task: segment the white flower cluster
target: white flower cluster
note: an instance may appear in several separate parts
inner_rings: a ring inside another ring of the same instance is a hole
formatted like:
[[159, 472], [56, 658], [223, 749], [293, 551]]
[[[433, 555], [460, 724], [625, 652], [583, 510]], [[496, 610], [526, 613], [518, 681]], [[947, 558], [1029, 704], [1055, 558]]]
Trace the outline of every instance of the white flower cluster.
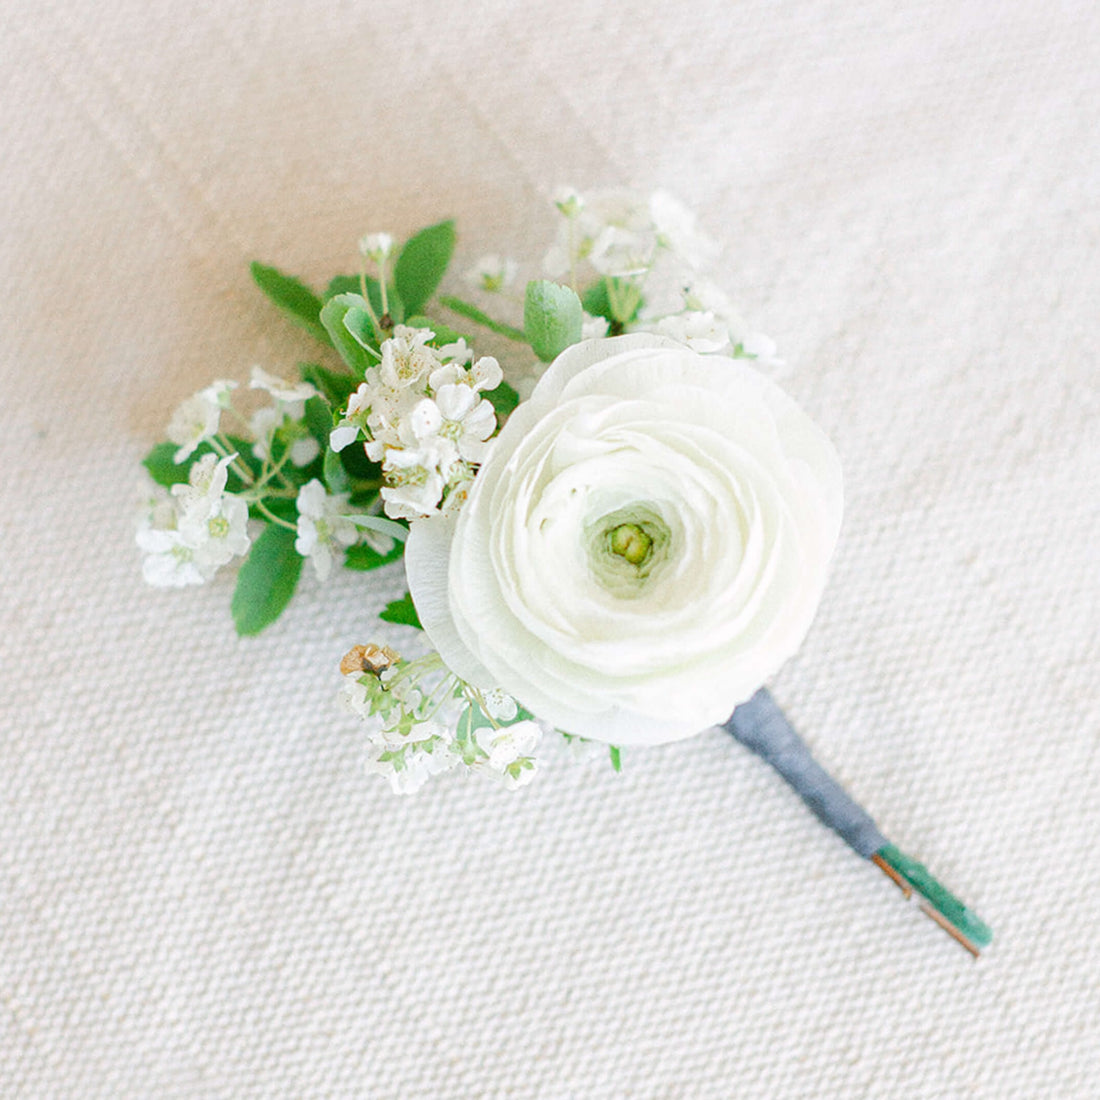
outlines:
[[219, 460], [215, 454], [205, 454], [190, 467], [188, 483], [174, 485], [169, 493], [158, 485], [139, 522], [137, 541], [144, 553], [143, 574], [146, 581], [154, 586], [177, 587], [204, 583], [233, 558], [247, 553], [250, 543], [247, 531], [248, 505], [244, 500], [225, 491], [229, 466], [237, 456], [233, 454]]
[[533, 754], [543, 733], [538, 722], [518, 718], [517, 702], [500, 691], [476, 691], [443, 668], [436, 654], [408, 663], [387, 647], [357, 645], [340, 663], [345, 676], [341, 695], [346, 708], [369, 723], [367, 771], [386, 777], [395, 793], [415, 793], [429, 778], [457, 768], [482, 774], [513, 790], [523, 786], [534, 777], [539, 763]]
[[[669, 193], [660, 190], [647, 197], [625, 190], [598, 191], [585, 195], [567, 187], [556, 194], [554, 202], [561, 216], [557, 239], [543, 259], [545, 274], [577, 283], [578, 275], [592, 272], [606, 279], [613, 311], [621, 320], [621, 331], [652, 331], [676, 340], [701, 353], [753, 358], [778, 367], [774, 344], [767, 337], [747, 331], [724, 292], [700, 274], [716, 254], [715, 245], [697, 231], [694, 215]], [[605, 319], [586, 317], [584, 339], [608, 335]]]
[[457, 509], [466, 496], [478, 465], [483, 461], [497, 424], [494, 407], [480, 395], [499, 386], [504, 376], [496, 359], [487, 355], [476, 360], [463, 338], [437, 349], [429, 343], [436, 335], [430, 330], [397, 325], [392, 336], [381, 344], [381, 362], [367, 370], [365, 380], [351, 396], [341, 419], [330, 435], [330, 447], [336, 452], [365, 437], [365, 452], [372, 461], [381, 462], [387, 485], [380, 491], [387, 515], [397, 519], [415, 519]]
[[[177, 465], [191, 461], [187, 483], [173, 485], [170, 492], [158, 486], [144, 503], [139, 519], [137, 543], [144, 552], [143, 575], [154, 586], [175, 587], [205, 583], [225, 564], [249, 551], [250, 541], [247, 529], [250, 505], [274, 498], [294, 499], [298, 514], [296, 522], [267, 513], [266, 519], [296, 529], [296, 552], [311, 560], [319, 580], [326, 580], [346, 548], [362, 540], [383, 555], [392, 549], [393, 539], [374, 530], [361, 531], [350, 515], [349, 494], [331, 494], [316, 477], [299, 487], [298, 479], [285, 476], [287, 463], [300, 469], [316, 460], [321, 448], [304, 421], [305, 402], [319, 394], [310, 383], [286, 381], [255, 365], [251, 373], [250, 389], [266, 392], [271, 401], [255, 410], [247, 420], [233, 407], [231, 394], [238, 384], [220, 379], [183, 402], [175, 411], [166, 430], [170, 442], [177, 446], [172, 458]], [[222, 434], [222, 416], [228, 412], [253, 437], [245, 444], [255, 462], [244, 462], [240, 440]], [[231, 467], [238, 480], [235, 492], [226, 491]], [[277, 437], [283, 453], [277, 461], [272, 453]], [[205, 444], [207, 452], [196, 458], [195, 451]]]

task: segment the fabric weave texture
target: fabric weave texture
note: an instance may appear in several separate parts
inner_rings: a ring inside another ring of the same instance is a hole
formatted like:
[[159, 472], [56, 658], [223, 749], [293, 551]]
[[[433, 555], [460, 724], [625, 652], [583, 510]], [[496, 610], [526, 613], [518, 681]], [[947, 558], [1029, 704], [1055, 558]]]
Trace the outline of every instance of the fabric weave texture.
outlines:
[[[653, 4], [375, 3], [168, 4], [165, 0], [7, 0], [0, 15], [2, 272], [0, 353], [0, 1092], [17, 1098], [219, 1097], [874, 1098], [1027, 1100], [1094, 1097], [1100, 1033], [1100, 802], [1100, 379], [1096, 333], [1100, 280], [1100, 10], [1093, 2], [801, 0]], [[275, 263], [317, 283], [354, 264], [359, 235], [458, 218], [460, 269], [488, 250], [528, 258], [553, 226], [546, 200], [557, 184], [665, 186], [691, 205], [723, 249], [718, 277], [753, 325], [775, 338], [790, 367], [783, 384], [835, 440], [846, 472], [846, 519], [825, 600], [805, 646], [769, 686], [819, 760], [899, 843], [990, 921], [997, 940], [977, 964], [814, 819], [776, 775], [719, 729], [680, 744], [623, 753], [623, 771], [560, 760], [517, 796], [474, 782], [440, 783], [407, 800], [363, 772], [363, 737], [334, 703], [340, 654], [359, 641], [412, 642], [373, 616], [405, 588], [397, 569], [370, 585], [347, 573], [321, 591], [309, 570], [284, 620], [254, 640], [232, 635], [229, 576], [183, 594], [144, 588], [131, 523], [138, 463], [178, 402], [219, 375], [244, 381], [253, 362], [284, 375], [314, 350], [250, 285], [247, 261]]]

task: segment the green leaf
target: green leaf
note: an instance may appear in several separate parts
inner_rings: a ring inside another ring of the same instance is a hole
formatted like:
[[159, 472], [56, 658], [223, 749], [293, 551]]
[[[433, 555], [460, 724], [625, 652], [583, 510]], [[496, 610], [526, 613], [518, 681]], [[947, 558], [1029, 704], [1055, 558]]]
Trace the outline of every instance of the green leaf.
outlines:
[[[188, 482], [191, 466], [206, 454], [213, 454], [222, 457], [204, 440], [197, 447], [192, 454], [179, 464], [174, 463], [174, 456], [179, 447], [169, 442], [158, 443], [143, 460], [143, 464], [157, 483], [165, 487]], [[252, 455], [251, 442], [228, 435], [227, 440], [238, 454], [238, 460], [255, 478], [259, 476], [259, 465]], [[227, 488], [229, 492], [239, 492], [247, 487], [231, 465], [227, 471]]]
[[611, 308], [606, 279], [601, 280], [587, 288], [582, 295], [582, 304], [584, 309], [589, 315], [594, 317], [598, 316], [603, 317], [610, 322], [614, 322], [615, 318]]
[[199, 458], [199, 453], [194, 454], [191, 459], [177, 465], [173, 460], [178, 447], [175, 443], [163, 442], [154, 446], [142, 463], [157, 484], [167, 487], [188, 481], [190, 467], [194, 459]]
[[377, 349], [377, 337], [363, 298], [358, 293], [341, 293], [326, 301], [320, 313], [321, 321], [330, 336], [331, 342], [347, 365], [361, 378], [369, 366], [378, 360], [365, 349], [369, 346]]
[[323, 303], [306, 285], [296, 278], [286, 275], [275, 268], [253, 262], [250, 269], [255, 282], [277, 307], [285, 313], [288, 318], [305, 329], [321, 342], [331, 345], [332, 341], [319, 319]]
[[620, 747], [613, 745], [609, 745], [609, 753], [611, 765], [616, 773], [621, 772], [621, 756]]
[[394, 271], [394, 281], [407, 314], [418, 314], [437, 288], [449, 264], [455, 244], [454, 221], [447, 220], [423, 229], [406, 242], [397, 260]]
[[544, 362], [550, 362], [566, 348], [580, 341], [582, 324], [582, 305], [575, 292], [568, 287], [545, 280], [533, 280], [526, 285], [524, 318], [526, 335], [536, 355]]
[[349, 492], [350, 480], [339, 453], [331, 450], [326, 447], [324, 451], [323, 466], [323, 479], [329, 491], [334, 494]]
[[361, 481], [371, 481], [381, 484], [382, 472], [381, 464], [371, 461], [367, 456], [361, 441], [350, 445], [339, 452], [340, 457], [346, 471], [354, 479]]
[[344, 409], [351, 393], [357, 388], [358, 380], [349, 374], [328, 369], [318, 364], [304, 363], [298, 365], [302, 380], [312, 384], [327, 400], [334, 409]]
[[325, 398], [317, 396], [306, 400], [304, 408], [304, 422], [310, 433], [317, 441], [323, 451], [327, 449], [329, 436], [333, 425], [332, 409]]
[[357, 544], [347, 548], [344, 564], [346, 568], [358, 571], [368, 571], [396, 561], [402, 557], [404, 550], [404, 543], [394, 539], [394, 544], [390, 551], [384, 555], [365, 544]]
[[587, 288], [582, 296], [583, 309], [591, 316], [601, 316], [608, 320], [613, 334], [622, 330], [622, 326], [635, 320], [644, 300], [639, 290], [635, 287], [625, 288], [620, 295], [621, 298], [625, 294], [624, 304], [629, 308], [629, 316], [618, 318], [612, 305], [607, 279], [605, 278]]
[[232, 603], [232, 611], [238, 635], [255, 635], [277, 619], [291, 598], [300, 575], [303, 559], [294, 549], [296, 532], [277, 525], [269, 525], [255, 541], [247, 558], [240, 569]]
[[507, 418], [519, 404], [519, 396], [515, 389], [506, 382], [502, 382], [498, 387], [483, 394], [492, 404], [501, 421]]
[[406, 592], [404, 598], [389, 603], [379, 615], [380, 619], [392, 623], [411, 626], [423, 630], [410, 593]]

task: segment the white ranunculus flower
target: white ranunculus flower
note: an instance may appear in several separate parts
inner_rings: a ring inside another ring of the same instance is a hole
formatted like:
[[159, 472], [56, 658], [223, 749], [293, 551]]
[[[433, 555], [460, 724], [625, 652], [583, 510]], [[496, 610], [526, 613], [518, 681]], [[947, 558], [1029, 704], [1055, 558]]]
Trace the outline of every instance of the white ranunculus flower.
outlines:
[[414, 521], [404, 557], [412, 596], [429, 637], [453, 672], [479, 686], [502, 688], [540, 718], [568, 732], [621, 745], [678, 740], [724, 720], [797, 650], [816, 611], [840, 525], [843, 494], [838, 457], [822, 431], [774, 383], [742, 361], [705, 356], [658, 335], [639, 334], [579, 343], [559, 356], [501, 431], [458, 516]]

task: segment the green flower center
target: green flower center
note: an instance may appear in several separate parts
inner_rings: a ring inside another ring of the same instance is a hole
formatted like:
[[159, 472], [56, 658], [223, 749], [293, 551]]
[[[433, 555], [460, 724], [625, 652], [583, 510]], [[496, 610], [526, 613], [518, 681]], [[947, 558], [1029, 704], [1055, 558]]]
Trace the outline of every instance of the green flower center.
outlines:
[[622, 523], [607, 532], [607, 545], [610, 552], [621, 557], [634, 566], [641, 566], [651, 553], [653, 546], [653, 539], [640, 525], [633, 523]]
[[632, 598], [640, 594], [652, 576], [668, 558], [672, 541], [669, 525], [655, 506], [637, 502], [597, 518], [586, 526], [586, 545], [592, 576], [604, 588], [617, 596]]

